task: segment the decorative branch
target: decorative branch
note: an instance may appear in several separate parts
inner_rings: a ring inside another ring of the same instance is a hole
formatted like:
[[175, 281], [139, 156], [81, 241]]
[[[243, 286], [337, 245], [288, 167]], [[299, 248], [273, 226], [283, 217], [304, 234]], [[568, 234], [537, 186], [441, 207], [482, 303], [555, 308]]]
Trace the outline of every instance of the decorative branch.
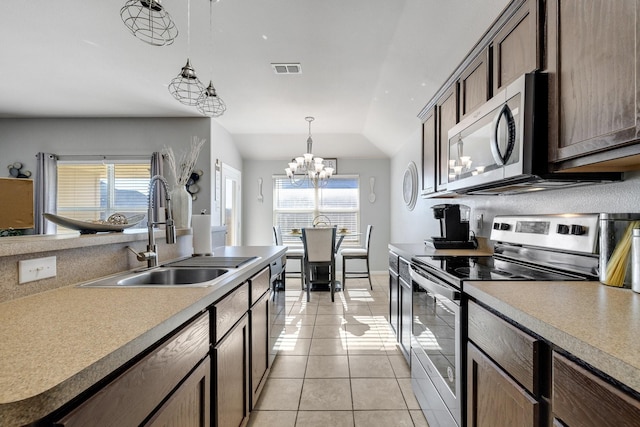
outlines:
[[194, 136], [191, 141], [189, 150], [181, 153], [179, 158], [177, 160], [172, 148], [170, 147], [164, 146], [163, 153], [166, 157], [168, 165], [175, 179], [176, 185], [183, 186], [188, 182], [196, 164], [200, 151], [206, 140]]

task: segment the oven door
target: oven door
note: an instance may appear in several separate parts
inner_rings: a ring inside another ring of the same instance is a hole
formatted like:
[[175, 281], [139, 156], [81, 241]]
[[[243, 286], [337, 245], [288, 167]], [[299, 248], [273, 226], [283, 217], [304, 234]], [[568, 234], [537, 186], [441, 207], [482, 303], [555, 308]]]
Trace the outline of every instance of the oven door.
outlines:
[[411, 277], [415, 284], [413, 294], [412, 349], [412, 384], [417, 398], [430, 426], [461, 426], [462, 411], [461, 404], [462, 389], [461, 380], [462, 376], [461, 355], [461, 320], [460, 291], [418, 267], [412, 266]]

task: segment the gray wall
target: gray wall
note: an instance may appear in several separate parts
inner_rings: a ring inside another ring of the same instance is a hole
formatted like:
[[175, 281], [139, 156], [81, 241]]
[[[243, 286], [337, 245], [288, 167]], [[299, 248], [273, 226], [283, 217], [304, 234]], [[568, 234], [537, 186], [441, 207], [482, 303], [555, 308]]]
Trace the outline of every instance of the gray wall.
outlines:
[[[363, 232], [368, 224], [372, 224], [374, 228], [372, 234], [370, 262], [372, 271], [386, 271], [388, 267], [387, 246], [389, 242], [390, 230], [390, 213], [389, 202], [390, 198], [389, 177], [390, 164], [389, 159], [338, 159], [338, 170], [340, 174], [360, 175], [360, 220]], [[272, 236], [273, 216], [272, 212], [273, 200], [272, 175], [283, 175], [287, 159], [276, 161], [245, 160], [243, 168], [243, 228], [244, 244], [251, 245], [272, 245]], [[369, 202], [369, 179], [372, 176], [376, 178], [375, 189], [376, 199], [373, 204]], [[258, 180], [261, 176], [263, 180], [263, 202], [258, 202]]]
[[[239, 169], [242, 167], [242, 160], [228, 132], [214, 121], [208, 118], [108, 118], [50, 119], [0, 119], [0, 158], [4, 166], [17, 161], [22, 162], [27, 170], [31, 170], [35, 177], [36, 163], [35, 154], [40, 151], [63, 155], [149, 155], [154, 151], [161, 151], [164, 146], [172, 147], [177, 155], [188, 146], [193, 136], [206, 139], [196, 165], [206, 173], [199, 182], [201, 190], [193, 204], [193, 211], [198, 212], [202, 209], [212, 212], [212, 201], [213, 175], [211, 164], [217, 158]], [[171, 184], [172, 178], [169, 170], [165, 168], [165, 175]]]
[[[421, 134], [418, 121], [416, 125], [417, 130], [391, 161], [391, 188], [398, 191], [392, 191], [391, 208], [391, 241], [397, 243], [415, 243], [439, 234], [438, 224], [432, 214], [431, 206], [441, 203], [461, 203], [471, 207], [472, 228], [481, 236], [489, 238], [491, 225], [494, 215], [501, 214], [556, 213], [619, 212], [640, 212], [640, 172], [627, 173], [623, 182], [590, 186], [572, 189], [545, 191], [535, 193], [504, 196], [469, 196], [453, 199], [419, 199], [414, 210], [409, 212], [404, 205], [401, 192], [403, 175], [409, 161], [414, 161], [421, 173]], [[484, 220], [483, 227], [479, 230], [475, 229], [474, 218], [476, 214], [483, 214]]]

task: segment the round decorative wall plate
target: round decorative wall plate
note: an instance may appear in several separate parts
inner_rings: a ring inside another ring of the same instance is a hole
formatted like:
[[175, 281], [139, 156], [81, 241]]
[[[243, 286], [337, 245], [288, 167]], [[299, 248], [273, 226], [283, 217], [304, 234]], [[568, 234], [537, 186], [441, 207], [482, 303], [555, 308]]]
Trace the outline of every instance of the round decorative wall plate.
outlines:
[[408, 165], [403, 177], [403, 199], [406, 205], [409, 210], [413, 210], [416, 204], [418, 191], [418, 175], [417, 168], [414, 162], [410, 162]]

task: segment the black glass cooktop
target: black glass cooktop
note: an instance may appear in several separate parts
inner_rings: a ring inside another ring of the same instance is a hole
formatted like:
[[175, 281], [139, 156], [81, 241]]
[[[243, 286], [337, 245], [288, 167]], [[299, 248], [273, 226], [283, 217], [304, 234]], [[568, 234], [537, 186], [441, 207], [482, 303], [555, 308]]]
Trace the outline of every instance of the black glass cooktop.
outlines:
[[412, 259], [416, 264], [424, 266], [435, 274], [444, 274], [457, 281], [506, 281], [510, 280], [529, 281], [549, 281], [580, 280], [582, 277], [534, 268], [508, 261], [497, 259], [491, 256], [470, 257], [466, 256], [417, 256]]

